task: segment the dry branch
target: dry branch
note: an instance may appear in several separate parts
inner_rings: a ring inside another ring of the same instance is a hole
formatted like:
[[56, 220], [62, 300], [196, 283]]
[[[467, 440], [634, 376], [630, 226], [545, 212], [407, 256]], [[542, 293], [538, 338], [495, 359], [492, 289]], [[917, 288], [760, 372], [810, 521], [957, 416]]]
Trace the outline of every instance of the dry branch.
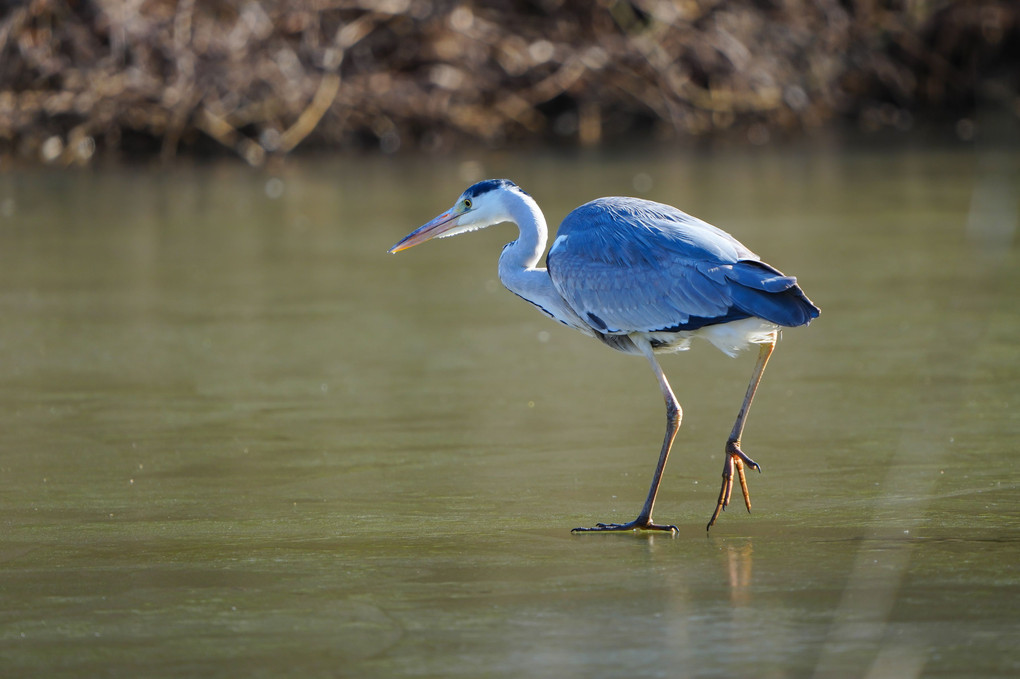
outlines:
[[803, 129], [840, 116], [899, 127], [932, 110], [966, 116], [983, 96], [1020, 113], [1020, 4], [1006, 0], [950, 2], [798, 0], [549, 0], [473, 2], [466, 0], [29, 0], [0, 0], [0, 151], [62, 162], [86, 162], [95, 148], [175, 154], [181, 149], [229, 148], [253, 164], [308, 143], [344, 147], [378, 144], [385, 152], [407, 147], [442, 148], [468, 140], [496, 145], [528, 137], [572, 137], [584, 144], [635, 132], [677, 137], [726, 130], [753, 130], [752, 139], [767, 138], [769, 131]]

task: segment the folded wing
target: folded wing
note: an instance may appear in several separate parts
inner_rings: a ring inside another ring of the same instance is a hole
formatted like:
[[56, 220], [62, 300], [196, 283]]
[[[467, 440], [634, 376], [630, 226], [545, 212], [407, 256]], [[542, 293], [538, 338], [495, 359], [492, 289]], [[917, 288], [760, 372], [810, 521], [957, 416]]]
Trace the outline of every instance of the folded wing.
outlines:
[[546, 261], [553, 285], [575, 312], [603, 334], [622, 334], [637, 332], [693, 330], [703, 326], [756, 316], [783, 326], [803, 325], [819, 314], [817, 309], [797, 286], [796, 280], [766, 264], [729, 234], [670, 206], [633, 198], [602, 198], [575, 209], [563, 222]]

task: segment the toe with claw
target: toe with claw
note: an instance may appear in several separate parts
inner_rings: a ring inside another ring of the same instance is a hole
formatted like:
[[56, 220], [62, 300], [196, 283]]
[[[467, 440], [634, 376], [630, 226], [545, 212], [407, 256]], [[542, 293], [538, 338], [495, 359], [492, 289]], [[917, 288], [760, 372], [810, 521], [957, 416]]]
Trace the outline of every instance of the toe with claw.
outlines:
[[722, 475], [722, 485], [715, 510], [706, 527], [707, 532], [715, 522], [719, 515], [729, 504], [733, 488], [734, 468], [739, 481], [747, 511], [751, 512], [751, 503], [744, 470], [745, 466], [761, 472], [760, 465], [743, 453], [739, 447], [739, 440], [731, 440], [727, 442], [724, 469]]
[[651, 521], [650, 517], [646, 518], [639, 517], [633, 521], [624, 524], [610, 523], [598, 523], [592, 527], [581, 527], [573, 529], [571, 533], [598, 532], [613, 532], [642, 530], [653, 531], [667, 531], [673, 534], [679, 534], [679, 529], [674, 525], [668, 525], [656, 524]]

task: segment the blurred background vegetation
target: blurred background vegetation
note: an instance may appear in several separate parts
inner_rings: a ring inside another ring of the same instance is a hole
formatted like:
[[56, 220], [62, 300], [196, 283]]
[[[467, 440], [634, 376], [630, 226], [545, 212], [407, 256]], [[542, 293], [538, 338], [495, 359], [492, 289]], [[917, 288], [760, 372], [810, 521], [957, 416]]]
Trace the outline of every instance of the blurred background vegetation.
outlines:
[[85, 164], [98, 155], [144, 156], [231, 151], [256, 165], [299, 148], [443, 151], [470, 143], [496, 148], [533, 141], [586, 146], [637, 135], [659, 140], [724, 135], [755, 143], [847, 121], [866, 130], [909, 129], [931, 122], [951, 126], [963, 137], [973, 136], [973, 113], [981, 107], [999, 109], [1015, 122], [1020, 115], [1020, 1], [991, 0], [462, 0], [0, 0], [0, 158]]

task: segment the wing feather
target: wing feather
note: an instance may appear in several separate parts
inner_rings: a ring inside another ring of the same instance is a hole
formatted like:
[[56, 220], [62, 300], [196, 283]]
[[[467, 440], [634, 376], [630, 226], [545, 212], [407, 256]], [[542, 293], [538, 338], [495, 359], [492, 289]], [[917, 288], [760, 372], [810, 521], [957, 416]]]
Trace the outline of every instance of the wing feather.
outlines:
[[800, 324], [817, 315], [799, 305], [786, 294], [799, 295], [811, 309], [815, 309], [796, 285], [796, 280], [759, 261], [758, 257], [730, 235], [671, 206], [633, 198], [602, 198], [581, 206], [566, 216], [547, 258], [548, 270], [556, 290], [577, 313], [601, 333], [622, 334], [638, 331], [681, 330], [757, 315], [784, 325]]

